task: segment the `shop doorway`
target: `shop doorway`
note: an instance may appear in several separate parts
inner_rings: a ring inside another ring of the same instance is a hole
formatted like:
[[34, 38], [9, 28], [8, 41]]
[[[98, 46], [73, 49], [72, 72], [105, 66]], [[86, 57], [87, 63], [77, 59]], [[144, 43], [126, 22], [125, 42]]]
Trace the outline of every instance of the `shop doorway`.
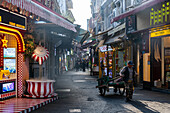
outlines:
[[152, 83], [155, 81], [161, 80], [159, 81], [163, 80], [161, 78], [161, 38], [151, 38], [151, 81]]

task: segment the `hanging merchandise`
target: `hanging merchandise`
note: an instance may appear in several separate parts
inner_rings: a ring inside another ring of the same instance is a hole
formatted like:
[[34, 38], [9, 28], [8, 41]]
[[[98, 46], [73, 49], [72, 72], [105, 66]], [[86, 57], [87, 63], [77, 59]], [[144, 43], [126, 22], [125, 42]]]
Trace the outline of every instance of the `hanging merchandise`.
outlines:
[[42, 65], [45, 60], [47, 60], [47, 59], [49, 56], [49, 51], [45, 48], [41, 46], [37, 46], [36, 49], [35, 49], [33, 54], [32, 57], [34, 60], [34, 61], [39, 62], [39, 65]]
[[155, 42], [154, 47], [155, 51], [154, 49], [154, 55], [155, 59], [157, 62], [161, 61], [159, 49], [158, 44], [160, 42], [156, 41]]

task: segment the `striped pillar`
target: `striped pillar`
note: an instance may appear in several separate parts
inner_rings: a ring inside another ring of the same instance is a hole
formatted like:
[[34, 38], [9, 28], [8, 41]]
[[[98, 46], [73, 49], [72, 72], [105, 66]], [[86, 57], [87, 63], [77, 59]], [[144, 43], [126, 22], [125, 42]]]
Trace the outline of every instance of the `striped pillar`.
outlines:
[[18, 64], [17, 65], [18, 67], [17, 72], [18, 70], [17, 75], [17, 97], [22, 97], [23, 91], [23, 57], [24, 57], [22, 53], [18, 53]]

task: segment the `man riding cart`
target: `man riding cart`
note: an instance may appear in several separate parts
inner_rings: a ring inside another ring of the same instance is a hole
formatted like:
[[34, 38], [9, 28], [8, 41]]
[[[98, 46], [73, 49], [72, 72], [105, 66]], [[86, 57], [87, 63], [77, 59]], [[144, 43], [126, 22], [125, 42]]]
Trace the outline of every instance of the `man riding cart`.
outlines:
[[133, 68], [134, 65], [132, 61], [128, 61], [128, 65], [124, 67], [123, 68], [120, 72], [120, 76], [122, 77], [125, 84], [126, 92], [126, 101], [130, 101], [128, 100], [132, 99], [134, 87], [133, 89], [133, 85], [134, 83], [135, 77], [137, 74], [135, 71], [134, 66]]
[[98, 86], [95, 87], [100, 89], [99, 90], [99, 91], [102, 96], [104, 96], [106, 91], [109, 91], [109, 87], [114, 87], [114, 92], [116, 93], [118, 88], [120, 95], [123, 95], [125, 91], [126, 88], [126, 101], [130, 101], [128, 100], [132, 99], [133, 91], [133, 84], [135, 79], [134, 79], [137, 74], [136, 73], [133, 66], [134, 64], [133, 65], [132, 61], [128, 61], [128, 65], [124, 67], [123, 68], [120, 72], [120, 76], [117, 77], [112, 79], [113, 78], [109, 78], [108, 76], [101, 77], [103, 78], [98, 79]]

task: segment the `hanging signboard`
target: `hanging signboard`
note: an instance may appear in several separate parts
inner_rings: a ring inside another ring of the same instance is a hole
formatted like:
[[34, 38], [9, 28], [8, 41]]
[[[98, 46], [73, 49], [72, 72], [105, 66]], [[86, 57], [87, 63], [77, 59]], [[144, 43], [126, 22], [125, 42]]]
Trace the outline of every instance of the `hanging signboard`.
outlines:
[[136, 15], [132, 15], [127, 17], [126, 18], [126, 31], [127, 35], [128, 33], [132, 33], [132, 32], [136, 31]]
[[26, 30], [26, 17], [20, 15], [13, 12], [11, 12], [7, 10], [0, 8], [0, 24], [4, 24], [9, 26], [21, 29]]
[[[107, 50], [107, 46], [105, 45], [106, 46], [99, 47], [101, 52], [106, 52]], [[111, 46], [108, 46], [108, 51], [112, 51], [113, 49], [112, 50]]]
[[170, 35], [170, 25], [166, 25], [164, 26], [153, 28], [149, 31], [151, 31], [150, 35], [151, 33], [150, 37], [154, 37], [163, 36]]

